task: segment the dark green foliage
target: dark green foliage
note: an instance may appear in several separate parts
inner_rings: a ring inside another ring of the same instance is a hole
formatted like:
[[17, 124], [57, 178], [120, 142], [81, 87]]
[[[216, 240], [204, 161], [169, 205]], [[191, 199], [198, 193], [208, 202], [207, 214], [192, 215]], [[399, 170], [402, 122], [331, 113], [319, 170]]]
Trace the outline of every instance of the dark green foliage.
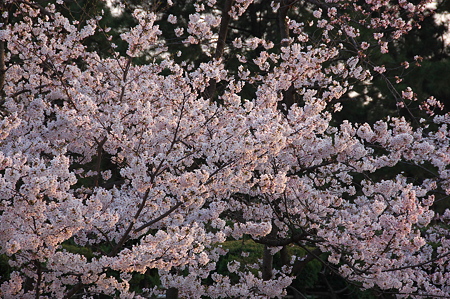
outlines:
[[72, 240], [68, 240], [61, 244], [62, 249], [74, 254], [79, 254], [87, 258], [87, 260], [91, 260], [95, 255], [90, 247], [86, 246], [82, 246], [75, 244]]
[[[221, 274], [230, 274], [227, 267], [228, 263], [232, 261], [237, 261], [243, 266], [258, 263], [258, 260], [263, 256], [264, 245], [256, 243], [250, 239], [245, 239], [241, 241], [232, 241], [234, 240], [227, 241], [222, 244], [223, 249], [228, 250], [228, 254], [220, 258], [219, 262], [217, 264], [217, 272]], [[238, 282], [239, 279], [237, 275], [233, 273], [230, 277], [232, 282]], [[248, 253], [248, 257], [243, 257], [242, 254], [243, 252]], [[257, 274], [255, 269], [253, 274]]]
[[1, 254], [0, 257], [0, 277], [1, 281], [5, 281], [9, 279], [12, 271], [12, 269], [9, 264], [8, 261], [9, 261], [9, 257], [5, 254]]
[[159, 278], [158, 272], [154, 269], [149, 269], [151, 270], [147, 270], [144, 274], [141, 274], [137, 273], [133, 274], [133, 278], [129, 281], [131, 290], [135, 291], [137, 294], [141, 293], [144, 288], [150, 289], [161, 284]]

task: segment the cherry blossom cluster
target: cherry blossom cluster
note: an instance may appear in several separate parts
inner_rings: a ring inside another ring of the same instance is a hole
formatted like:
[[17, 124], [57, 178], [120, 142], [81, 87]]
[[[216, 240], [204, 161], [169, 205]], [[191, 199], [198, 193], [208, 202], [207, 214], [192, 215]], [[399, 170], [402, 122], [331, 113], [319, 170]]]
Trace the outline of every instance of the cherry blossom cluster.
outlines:
[[[449, 209], [438, 215], [432, 209], [438, 194], [450, 195], [450, 115], [437, 115], [415, 126], [403, 117], [388, 117], [372, 125], [333, 121], [333, 113], [340, 110], [339, 99], [357, 83], [370, 80], [373, 72], [384, 74], [385, 68], [370, 63], [371, 44], [379, 45], [381, 53], [387, 53], [389, 43], [408, 32], [424, 12], [424, 4], [414, 5], [407, 1], [306, 1], [314, 7], [310, 22], [286, 18], [288, 34], [280, 45], [268, 37], [236, 39], [225, 46], [242, 64], [234, 69], [219, 57], [195, 64], [175, 62], [167, 52], [145, 64], [136, 64], [136, 57], [150, 57], [164, 42], [158, 22], [177, 24], [177, 15], [159, 19], [158, 13], [137, 9], [133, 15], [138, 24], [119, 37], [129, 45], [124, 56], [115, 51], [108, 57], [87, 49], [86, 38], [109, 32], [99, 27], [99, 17], [80, 23], [63, 16], [57, 3], [44, 7], [23, 1], [8, 0], [15, 21], [0, 24], [0, 40], [4, 45], [5, 76], [0, 121], [0, 253], [7, 256], [12, 270], [8, 278], [1, 277], [0, 296], [7, 298], [65, 298], [103, 294], [125, 298], [145, 298], [175, 288], [185, 298], [252, 298], [283, 297], [297, 274], [294, 270], [307, 257], [294, 255], [283, 267], [270, 269], [270, 277], [260, 269], [268, 264], [266, 257], [251, 265], [234, 260], [228, 263], [226, 274], [216, 266], [227, 253], [223, 245], [230, 240], [249, 240], [264, 245], [272, 257], [289, 245], [328, 254], [326, 261], [310, 252], [326, 266], [361, 288], [376, 288], [405, 296], [450, 296], [450, 272]], [[186, 27], [176, 29], [187, 45], [200, 43], [212, 48], [226, 18], [214, 9], [215, 1], [198, 1]], [[158, 269], [161, 285], [137, 292], [129, 285], [134, 275], [152, 269]], [[234, 1], [227, 13], [232, 20], [241, 18], [253, 1]], [[403, 100], [417, 100], [410, 87], [402, 92]], [[362, 41], [361, 30], [373, 31], [372, 40]], [[286, 1], [272, 1], [274, 11], [283, 10]], [[423, 102], [424, 109], [438, 105], [434, 99]], [[289, 92], [295, 94], [297, 101], [289, 102]], [[407, 165], [425, 174], [420, 178]], [[221, 89], [210, 87], [220, 82]]]

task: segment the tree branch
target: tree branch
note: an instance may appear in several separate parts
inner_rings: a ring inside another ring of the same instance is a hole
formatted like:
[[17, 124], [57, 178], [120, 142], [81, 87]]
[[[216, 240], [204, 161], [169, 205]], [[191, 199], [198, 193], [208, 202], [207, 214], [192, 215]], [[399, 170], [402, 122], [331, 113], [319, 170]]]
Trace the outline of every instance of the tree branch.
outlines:
[[28, 1], [22, 0], [20, 0], [16, 2], [18, 3], [22, 3], [27, 5], [31, 7], [39, 10], [41, 14], [47, 16], [52, 20], [53, 20], [53, 13], [50, 12], [42, 6], [40, 4], [36, 3], [32, 3]]
[[133, 227], [136, 222], [137, 219], [140, 215], [145, 205], [149, 195], [150, 189], [151, 188], [148, 188], [144, 195], [144, 196], [140, 205], [129, 225], [122, 237], [116, 245], [111, 251], [108, 256], [115, 256], [126, 241], [128, 240], [130, 232], [132, 231]]
[[[234, 0], [225, 0], [225, 2], [222, 10], [222, 14], [220, 26], [218, 39], [216, 45], [214, 57], [215, 60], [219, 60], [223, 55], [224, 50], [226, 42], [226, 38], [228, 33], [229, 24], [231, 19], [231, 17], [229, 13], [233, 4]], [[217, 84], [216, 80], [212, 79], [209, 82], [209, 86], [206, 91], [206, 96], [210, 99], [212, 99], [216, 91]]]
[[182, 202], [178, 202], [178, 203], [174, 205], [174, 206], [164, 213], [158, 217], [135, 229], [134, 232], [136, 233], [146, 228], [163, 219], [169, 215], [184, 203]]
[[5, 43], [4, 41], [0, 41], [0, 96], [2, 96], [4, 87], [6, 71], [5, 60]]
[[285, 246], [290, 244], [295, 243], [301, 240], [305, 237], [306, 237], [306, 234], [302, 233], [301, 234], [297, 234], [292, 236], [292, 237], [285, 239], [273, 239], [269, 237], [265, 237], [258, 239], [254, 239], [253, 238], [254, 242], [274, 247], [279, 246]]
[[[282, 0], [277, 13], [278, 15], [278, 21], [280, 33], [281, 43], [281, 47], [288, 47], [290, 43], [289, 38], [289, 29], [288, 25], [287, 14], [292, 5], [296, 0]], [[294, 104], [294, 87], [292, 83], [289, 88], [283, 92], [283, 100], [277, 104], [279, 104], [279, 109], [287, 114], [287, 110]]]
[[99, 186], [99, 182], [101, 175], [100, 173], [101, 169], [101, 162], [103, 151], [103, 146], [107, 140], [107, 136], [106, 136], [100, 141], [99, 141], [95, 138], [94, 138], [97, 144], [97, 152], [96, 171], [97, 173], [94, 180], [94, 184], [97, 188]]

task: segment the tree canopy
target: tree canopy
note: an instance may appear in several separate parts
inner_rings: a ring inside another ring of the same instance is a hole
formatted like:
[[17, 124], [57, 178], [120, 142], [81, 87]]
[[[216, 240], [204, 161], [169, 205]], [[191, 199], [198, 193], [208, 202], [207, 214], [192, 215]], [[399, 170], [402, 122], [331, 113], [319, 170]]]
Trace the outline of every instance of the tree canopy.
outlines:
[[297, 298], [359, 294], [425, 298], [450, 297], [450, 213], [448, 202], [450, 191], [450, 115], [432, 92], [431, 78], [417, 79], [414, 64], [435, 70], [448, 65], [448, 52], [433, 35], [428, 48], [410, 49], [409, 41], [423, 40], [420, 24], [434, 25], [427, 2], [376, 0], [331, 0], [118, 1], [107, 4], [96, 1], [47, 1], [3, 0], [0, 27], [0, 247], [0, 296], [7, 298], [154, 298], [165, 293], [165, 298], [280, 298], [288, 294]]

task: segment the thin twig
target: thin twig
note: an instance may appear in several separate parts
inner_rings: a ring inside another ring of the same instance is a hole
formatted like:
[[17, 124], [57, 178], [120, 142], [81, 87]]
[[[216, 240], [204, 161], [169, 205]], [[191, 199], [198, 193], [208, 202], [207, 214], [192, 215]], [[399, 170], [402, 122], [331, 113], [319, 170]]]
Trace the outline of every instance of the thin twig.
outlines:
[[169, 215], [184, 203], [182, 202], [178, 202], [178, 203], [174, 205], [174, 206], [164, 213], [158, 217], [142, 225], [138, 228], [137, 228], [133, 231], [136, 233], [150, 226], [163, 219]]

